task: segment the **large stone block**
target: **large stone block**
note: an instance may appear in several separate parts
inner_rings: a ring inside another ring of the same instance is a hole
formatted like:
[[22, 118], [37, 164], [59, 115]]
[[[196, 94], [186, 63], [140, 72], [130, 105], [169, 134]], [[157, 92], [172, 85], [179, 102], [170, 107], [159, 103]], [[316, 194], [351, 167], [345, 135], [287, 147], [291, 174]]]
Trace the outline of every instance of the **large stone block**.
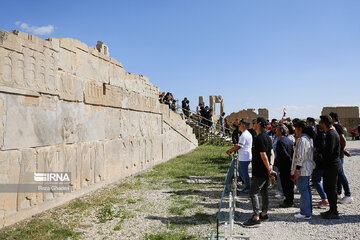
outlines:
[[109, 77], [110, 85], [111, 85], [123, 88], [124, 89], [126, 89], [125, 84], [125, 73], [126, 73], [124, 68], [120, 66], [113, 64], [112, 65], [109, 71]]
[[96, 105], [105, 105], [105, 96], [104, 91], [105, 93], [105, 87], [102, 85], [100, 85], [95, 82], [91, 81], [92, 82], [86, 82], [85, 84], [84, 95], [84, 99], [85, 103]]
[[[0, 184], [19, 184], [20, 165], [20, 161], [21, 155], [19, 151], [15, 150], [11, 151], [0, 151]], [[0, 193], [0, 216], [3, 218], [10, 214], [14, 214], [18, 210], [17, 205], [18, 204], [17, 197], [17, 192], [12, 193]]]
[[81, 187], [83, 188], [88, 186], [94, 184], [95, 180], [94, 181], [95, 171], [95, 170], [96, 148], [94, 143], [81, 143], [81, 173], [80, 177]]
[[81, 161], [81, 148], [80, 144], [71, 144], [69, 145], [64, 145], [64, 172], [70, 172], [71, 174], [71, 182], [70, 184], [72, 188], [72, 191], [79, 190], [81, 187], [80, 181], [81, 177], [80, 173]]
[[119, 138], [123, 129], [121, 127], [121, 116], [122, 110], [118, 109], [109, 108], [105, 109], [105, 118], [104, 122], [105, 128], [105, 138], [108, 139], [114, 139]]
[[58, 85], [60, 99], [63, 99], [69, 101], [76, 101], [80, 102], [83, 101], [83, 83], [81, 79], [74, 75], [68, 73], [62, 72], [60, 74], [59, 87]]
[[[64, 157], [64, 153], [63, 146], [59, 145], [61, 146], [57, 146], [43, 147], [37, 148], [37, 155], [38, 153], [37, 162], [37, 166], [36, 168], [37, 172], [43, 172], [47, 173], [52, 172], [64, 172], [65, 168]], [[62, 195], [62, 193], [46, 192], [38, 192], [37, 195], [37, 202], [48, 201], [53, 200], [53, 199]]]
[[5, 95], [0, 93], [0, 149], [4, 148], [3, 147], [4, 133], [4, 127], [6, 119], [6, 115], [5, 100]]
[[106, 177], [106, 181], [108, 182], [112, 182], [120, 179], [121, 178], [125, 177], [125, 168], [124, 163], [126, 157], [125, 150], [126, 152], [126, 147], [123, 141], [119, 139], [115, 139], [113, 140], [109, 140], [105, 141], [104, 146], [104, 166]]
[[58, 67], [58, 54], [52, 50], [47, 48], [41, 53], [29, 48], [24, 48], [19, 52], [12, 51], [0, 47], [0, 57], [1, 61], [0, 68], [0, 85], [10, 87], [31, 90], [42, 92], [54, 95], [58, 94], [57, 86], [56, 86], [58, 79], [57, 71]]
[[52, 145], [56, 144], [56, 113], [57, 101], [55, 97], [47, 96], [43, 96], [39, 98], [11, 95], [6, 95], [6, 102], [7, 106], [6, 113], [6, 119], [4, 138], [4, 149], [16, 149], [28, 147], [32, 147]]
[[86, 141], [95, 141], [104, 140], [105, 138], [105, 114], [104, 107], [100, 106], [85, 105], [84, 111], [82, 114], [82, 120], [79, 127], [79, 141], [85, 142]]
[[[34, 180], [34, 174], [36, 171], [37, 155], [37, 151], [33, 148], [29, 148], [27, 149], [22, 149], [21, 152], [20, 170], [19, 179], [19, 184], [37, 184]], [[23, 209], [29, 208], [37, 204], [37, 195], [36, 193], [32, 193], [18, 192], [18, 196], [17, 200], [18, 208], [19, 211]]]

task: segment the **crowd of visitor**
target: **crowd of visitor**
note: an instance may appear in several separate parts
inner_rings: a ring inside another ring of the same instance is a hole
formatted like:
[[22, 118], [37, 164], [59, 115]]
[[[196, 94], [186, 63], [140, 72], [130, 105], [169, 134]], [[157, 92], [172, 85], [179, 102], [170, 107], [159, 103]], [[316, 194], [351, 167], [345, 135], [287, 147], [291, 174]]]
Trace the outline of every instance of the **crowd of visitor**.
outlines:
[[[275, 196], [284, 199], [278, 207], [283, 208], [294, 207], [294, 192], [296, 188], [300, 194], [300, 211], [293, 216], [298, 219], [311, 220], [313, 208], [311, 186], [315, 188], [321, 198], [320, 202], [315, 205], [319, 208], [325, 208], [330, 207], [328, 211], [321, 213], [321, 217], [325, 219], [340, 219], [337, 207], [338, 202], [342, 204], [352, 203], [352, 199], [349, 184], [343, 168], [344, 156], [351, 156], [346, 149], [346, 140], [343, 127], [339, 122], [339, 116], [335, 113], [321, 116], [318, 124], [311, 116], [304, 121], [296, 118], [292, 120], [286, 117], [286, 110], [281, 120], [272, 119], [270, 122], [261, 117], [253, 120], [251, 129], [249, 121], [243, 120], [233, 122], [234, 128], [232, 138], [234, 146], [226, 152], [230, 155], [234, 151], [238, 151], [238, 171], [245, 187], [239, 192], [249, 194], [253, 210], [253, 216], [242, 225], [246, 227], [257, 227], [264, 221], [268, 220], [269, 195], [268, 190], [276, 180], [278, 194]], [[250, 178], [248, 169], [251, 162], [252, 166], [252, 174]], [[258, 194], [261, 194], [262, 204], [260, 209]], [[345, 195], [341, 197], [343, 189]], [[224, 127], [227, 122], [224, 118]]]
[[[311, 220], [313, 207], [311, 187], [315, 188], [322, 200], [315, 207], [324, 208], [330, 207], [328, 211], [321, 213], [321, 217], [325, 219], [339, 219], [339, 214], [337, 208], [337, 203], [346, 204], [353, 202], [348, 181], [343, 168], [344, 156], [352, 156], [346, 149], [346, 140], [343, 127], [339, 121], [339, 115], [333, 112], [328, 115], [321, 116], [318, 124], [313, 117], [309, 117], [304, 121], [297, 118], [291, 119], [286, 117], [286, 109], [281, 120], [273, 119], [269, 121], [261, 117], [252, 120], [252, 128], [247, 120], [236, 120], [232, 123], [225, 116], [225, 112], [221, 113], [217, 123], [222, 133], [231, 137], [234, 147], [226, 152], [230, 155], [233, 151], [238, 151], [238, 172], [245, 187], [239, 192], [249, 194], [253, 210], [253, 216], [242, 225], [246, 227], [257, 227], [264, 221], [268, 220], [268, 214], [269, 198], [268, 189], [276, 184], [278, 192], [275, 197], [284, 199], [279, 208], [289, 208], [294, 206], [294, 193], [296, 189], [300, 194], [300, 211], [293, 216], [298, 219]], [[213, 109], [200, 103], [196, 109], [196, 116], [198, 124], [208, 129], [214, 128]], [[169, 92], [159, 95], [159, 101], [168, 105], [171, 110], [176, 111], [176, 101]], [[182, 111], [186, 118], [190, 117], [190, 112], [189, 100], [185, 97], [182, 101]], [[357, 133], [355, 129], [349, 130], [354, 139], [360, 131], [360, 124]], [[249, 172], [249, 167], [252, 163], [252, 173], [250, 179]], [[260, 209], [259, 194], [261, 194], [262, 204]], [[344, 189], [344, 196], [341, 195]]]

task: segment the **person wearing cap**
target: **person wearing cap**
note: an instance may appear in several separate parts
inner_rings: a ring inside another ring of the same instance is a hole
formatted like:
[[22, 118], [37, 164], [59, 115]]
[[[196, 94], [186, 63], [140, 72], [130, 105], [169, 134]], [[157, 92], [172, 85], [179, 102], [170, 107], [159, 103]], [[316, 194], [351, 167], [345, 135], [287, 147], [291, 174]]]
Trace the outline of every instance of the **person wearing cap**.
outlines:
[[239, 129], [242, 133], [237, 144], [235, 144], [233, 148], [232, 148], [226, 152], [229, 156], [233, 151], [238, 151], [238, 170], [239, 174], [244, 181], [245, 184], [245, 188], [240, 192], [244, 193], [248, 193], [250, 188], [250, 179], [248, 169], [250, 163], [252, 158], [252, 145], [253, 139], [251, 133], [247, 130], [250, 125], [250, 123], [249, 122], [245, 120], [241, 120]]
[[[269, 218], [267, 212], [268, 212], [269, 202], [268, 190], [269, 182], [269, 177], [277, 174], [273, 171], [274, 157], [274, 152], [272, 148], [272, 141], [266, 132], [267, 121], [262, 117], [258, 117], [254, 122], [254, 127], [257, 133], [257, 137], [255, 138], [254, 151], [252, 157], [252, 175], [249, 194], [251, 200], [253, 211], [252, 217], [242, 224], [245, 227], [257, 227], [261, 225], [261, 221], [267, 221]], [[262, 208], [260, 213], [259, 197], [258, 196], [259, 192], [262, 197]]]

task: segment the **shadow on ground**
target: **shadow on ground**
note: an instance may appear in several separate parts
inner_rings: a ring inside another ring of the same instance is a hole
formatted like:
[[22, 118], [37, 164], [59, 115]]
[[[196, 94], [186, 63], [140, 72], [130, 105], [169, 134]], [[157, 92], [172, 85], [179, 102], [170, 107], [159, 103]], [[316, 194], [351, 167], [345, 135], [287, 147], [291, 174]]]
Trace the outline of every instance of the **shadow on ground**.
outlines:
[[350, 148], [352, 149], [348, 149], [352, 156], [360, 156], [360, 149]]
[[197, 213], [191, 216], [177, 216], [169, 217], [151, 216], [147, 216], [146, 219], [155, 220], [159, 220], [164, 224], [168, 225], [168, 224], [181, 226], [194, 225], [198, 225], [215, 223], [216, 221], [216, 214]]

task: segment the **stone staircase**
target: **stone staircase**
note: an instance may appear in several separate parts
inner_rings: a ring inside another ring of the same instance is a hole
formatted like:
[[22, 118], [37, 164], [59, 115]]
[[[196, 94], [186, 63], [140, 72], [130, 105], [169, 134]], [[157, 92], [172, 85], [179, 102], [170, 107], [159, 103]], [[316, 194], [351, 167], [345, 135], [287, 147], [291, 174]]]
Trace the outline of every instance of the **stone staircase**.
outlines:
[[193, 132], [198, 140], [199, 144], [202, 144], [209, 141], [222, 142], [227, 142], [232, 143], [231, 135], [230, 137], [226, 135], [220, 131], [220, 126], [217, 126], [214, 128], [203, 125], [205, 124], [199, 123], [196, 119], [196, 114], [194, 114], [189, 117], [191, 118], [186, 119], [186, 123], [193, 128]]

